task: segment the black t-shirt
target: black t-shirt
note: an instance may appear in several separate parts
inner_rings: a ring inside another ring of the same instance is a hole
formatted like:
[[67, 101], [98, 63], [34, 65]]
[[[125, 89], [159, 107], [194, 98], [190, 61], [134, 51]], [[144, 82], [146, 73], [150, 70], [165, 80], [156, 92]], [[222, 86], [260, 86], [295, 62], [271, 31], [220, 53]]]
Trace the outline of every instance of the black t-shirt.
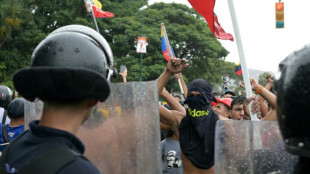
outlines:
[[[17, 141], [12, 145], [8, 153], [7, 159], [7, 163], [11, 169], [14, 168], [18, 170], [23, 167], [36, 156], [42, 153], [48, 149], [59, 145], [75, 151], [78, 153], [83, 154], [85, 150], [83, 143], [74, 135], [68, 132], [60, 130], [38, 125], [39, 121], [38, 120], [30, 122], [30, 131], [29, 131]], [[66, 174], [71, 173], [88, 174], [90, 173], [95, 174], [100, 174], [99, 170], [95, 166], [95, 165], [81, 157], [77, 157], [77, 159], [59, 171], [58, 174]]]
[[187, 109], [187, 115], [182, 120], [179, 129], [179, 138], [181, 149], [184, 155], [191, 160], [192, 164], [199, 168], [206, 169], [211, 168], [214, 164], [214, 153], [215, 135], [215, 131], [216, 123], [219, 119], [218, 115], [211, 109], [209, 108], [204, 112], [209, 114], [199, 114], [205, 116], [198, 116], [194, 118], [189, 114]]

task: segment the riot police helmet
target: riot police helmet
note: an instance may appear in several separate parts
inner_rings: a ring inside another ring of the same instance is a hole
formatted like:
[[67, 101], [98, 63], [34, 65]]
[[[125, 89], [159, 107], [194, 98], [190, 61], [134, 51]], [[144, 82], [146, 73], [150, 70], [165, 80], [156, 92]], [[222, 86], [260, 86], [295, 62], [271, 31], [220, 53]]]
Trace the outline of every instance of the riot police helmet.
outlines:
[[285, 60], [281, 62], [281, 70], [276, 77], [275, 85], [277, 92], [277, 115], [280, 129], [285, 143], [285, 147], [287, 151], [293, 154], [301, 156], [310, 157], [310, 118], [309, 114], [310, 92], [309, 82], [310, 80], [310, 44], [298, 50], [289, 55]]
[[109, 96], [110, 90], [110, 84], [109, 80], [113, 64], [113, 57], [111, 49], [104, 37], [94, 30], [88, 27], [80, 25], [69, 25], [60, 28], [48, 35], [34, 50], [31, 57], [31, 65], [27, 68], [22, 69], [15, 73], [13, 79], [14, 85], [17, 91], [25, 98], [32, 101], [36, 98], [53, 99], [75, 99], [94, 98], [103, 101]]

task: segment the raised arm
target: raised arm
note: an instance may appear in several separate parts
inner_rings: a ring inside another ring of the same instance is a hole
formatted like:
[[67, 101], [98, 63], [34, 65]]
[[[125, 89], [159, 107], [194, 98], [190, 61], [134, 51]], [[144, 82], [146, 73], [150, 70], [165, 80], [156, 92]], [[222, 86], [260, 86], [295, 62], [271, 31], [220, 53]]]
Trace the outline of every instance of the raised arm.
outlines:
[[167, 102], [171, 109], [172, 110], [176, 110], [184, 114], [185, 116], [186, 112], [183, 106], [176, 100], [174, 98], [166, 89], [167, 88], [164, 88], [161, 94], [161, 95]]
[[163, 130], [167, 130], [171, 129], [171, 126], [168, 125], [164, 123], [160, 122], [160, 129]]
[[255, 79], [251, 78], [250, 80], [252, 88], [255, 92], [255, 94], [258, 94], [262, 96], [270, 105], [272, 109], [276, 109], [276, 96], [268, 90], [260, 85], [258, 83]]
[[267, 82], [267, 83], [265, 87], [266, 89], [270, 91], [273, 86], [274, 82], [274, 76], [270, 75], [268, 75], [266, 76]]
[[123, 82], [126, 83], [127, 81], [127, 69], [126, 67], [123, 73], [119, 73], [122, 77], [123, 78]]
[[183, 88], [183, 93], [184, 91], [183, 96], [185, 98], [187, 98], [187, 86], [183, 78], [182, 73], [177, 73], [173, 75], [175, 76], [174, 77], [178, 82], [178, 79], [180, 79], [182, 88]]
[[178, 73], [183, 71], [183, 70], [189, 65], [184, 63], [186, 63], [186, 59], [181, 59], [177, 58], [175, 59], [171, 59], [168, 63], [165, 70], [163, 72], [157, 80], [158, 84], [158, 94], [160, 95], [163, 89], [170, 78], [174, 73]]
[[185, 116], [182, 113], [175, 110], [169, 110], [163, 106], [161, 105], [159, 105], [160, 117], [160, 122], [161, 122], [169, 126], [173, 127], [178, 128], [182, 119]]
[[[262, 116], [264, 117], [268, 114], [269, 110], [268, 109], [268, 105], [264, 102], [265, 100], [261, 95], [259, 98], [260, 104], [261, 108], [260, 106]], [[273, 86], [274, 80], [274, 76], [273, 76], [269, 74], [269, 75], [266, 76], [267, 84], [266, 83], [265, 89], [269, 90], [270, 91]]]

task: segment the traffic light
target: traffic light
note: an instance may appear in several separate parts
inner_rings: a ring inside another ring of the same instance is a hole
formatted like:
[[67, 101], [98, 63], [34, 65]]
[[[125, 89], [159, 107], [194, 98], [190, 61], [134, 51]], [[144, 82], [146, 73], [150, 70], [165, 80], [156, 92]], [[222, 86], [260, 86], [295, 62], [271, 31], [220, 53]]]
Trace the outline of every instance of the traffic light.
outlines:
[[275, 9], [276, 11], [275, 10], [276, 16], [276, 28], [284, 28], [284, 3], [282, 2], [277, 2], [279, 3], [275, 3]]

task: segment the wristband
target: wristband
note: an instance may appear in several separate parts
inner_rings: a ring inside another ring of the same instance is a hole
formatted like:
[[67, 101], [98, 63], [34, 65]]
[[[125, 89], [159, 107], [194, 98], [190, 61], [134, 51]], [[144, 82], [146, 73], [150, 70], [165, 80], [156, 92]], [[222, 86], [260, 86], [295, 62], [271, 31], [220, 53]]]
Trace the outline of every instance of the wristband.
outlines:
[[259, 89], [256, 91], [255, 90], [255, 94], [260, 94], [262, 89], [264, 88], [260, 85]]

